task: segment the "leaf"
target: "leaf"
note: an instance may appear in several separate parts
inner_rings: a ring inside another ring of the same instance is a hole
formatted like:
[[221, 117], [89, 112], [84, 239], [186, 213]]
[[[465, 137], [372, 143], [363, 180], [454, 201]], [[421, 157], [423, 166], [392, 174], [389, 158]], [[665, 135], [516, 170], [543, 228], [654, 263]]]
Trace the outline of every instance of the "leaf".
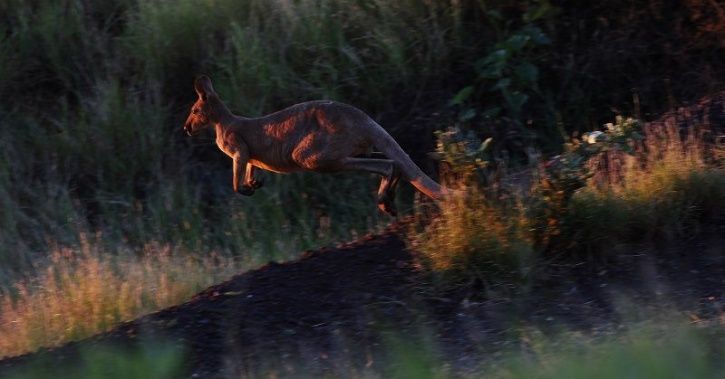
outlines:
[[534, 26], [527, 26], [522, 30], [527, 33], [533, 43], [537, 45], [547, 45], [551, 43], [551, 39], [539, 28]]
[[504, 46], [509, 50], [515, 52], [520, 50], [524, 48], [531, 38], [530, 36], [525, 34], [517, 33], [508, 38], [504, 43]]
[[466, 121], [470, 120], [476, 116], [476, 110], [472, 108], [468, 108], [459, 114], [459, 120], [462, 121]]
[[487, 118], [496, 117], [501, 113], [502, 109], [502, 108], [498, 106], [494, 106], [485, 110], [482, 114], [482, 116]]
[[460, 90], [450, 101], [450, 105], [459, 105], [464, 103], [472, 94], [474, 90], [474, 86], [470, 85], [469, 85]]
[[511, 83], [511, 79], [509, 78], [501, 78], [492, 88], [492, 90], [504, 90], [509, 87]]
[[536, 83], [538, 79], [539, 73], [537, 66], [527, 62], [525, 62], [515, 67], [514, 72], [517, 78], [524, 83]]
[[502, 15], [499, 11], [495, 10], [489, 10], [491, 11], [487, 11], [486, 14], [489, 18], [496, 20], [503, 20], [503, 16]]
[[522, 93], [517, 91], [509, 93], [510, 92], [504, 92], [504, 97], [511, 111], [515, 114], [520, 113], [522, 107], [528, 99], [528, 95]]
[[493, 139], [491, 136], [484, 141], [482, 142], [480, 147], [479, 148], [479, 152], [483, 152], [487, 150], [490, 146], [493, 140]]
[[503, 70], [508, 60], [509, 54], [505, 49], [496, 49], [484, 58], [476, 63], [476, 70], [478, 71], [479, 77], [488, 79], [500, 77]]
[[537, 20], [554, 14], [556, 9], [547, 2], [543, 2], [536, 7], [532, 7], [523, 15], [523, 19], [525, 23], [530, 23]]
[[502, 108], [495, 106], [487, 109], [482, 112], [481, 116], [485, 118], [492, 118], [498, 116]]

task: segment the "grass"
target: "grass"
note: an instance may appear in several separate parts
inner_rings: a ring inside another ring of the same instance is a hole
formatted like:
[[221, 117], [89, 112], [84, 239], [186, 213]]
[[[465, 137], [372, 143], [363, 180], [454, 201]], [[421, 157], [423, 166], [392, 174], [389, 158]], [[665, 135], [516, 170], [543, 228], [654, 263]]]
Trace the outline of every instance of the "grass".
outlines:
[[[328, 98], [352, 102], [374, 114], [387, 111], [390, 96], [413, 95], [423, 90], [420, 86], [443, 74], [451, 63], [441, 49], [465, 44], [449, 26], [458, 23], [461, 12], [455, 4], [407, 2], [393, 5], [383, 2], [324, 1], [320, 2], [257, 1], [182, 2], [121, 0], [102, 4], [65, 0], [57, 2], [43, 1], [32, 7], [19, 1], [6, 5], [1, 49], [0, 92], [9, 100], [0, 105], [0, 123], [7, 132], [0, 142], [0, 189], [4, 209], [0, 218], [0, 260], [9, 278], [46, 254], [48, 239], [73, 244], [77, 234], [101, 231], [109, 239], [142, 244], [157, 240], [232, 250], [248, 250], [250, 243], [273, 244], [275, 224], [297, 233], [292, 240], [308, 240], [293, 248], [305, 248], [325, 240], [348, 239], [352, 231], [363, 231], [379, 223], [374, 207], [368, 207], [368, 177], [269, 179], [259, 201], [240, 202], [228, 190], [229, 162], [204, 139], [181, 140], [181, 123], [194, 94], [191, 84], [194, 76], [202, 71], [212, 76], [222, 97], [237, 111], [252, 117], [307, 99]], [[222, 243], [232, 230], [255, 234], [241, 243]], [[215, 226], [228, 220], [228, 206], [242, 212], [224, 227]], [[279, 210], [278, 202], [286, 202], [286, 210]], [[373, 22], [382, 27], [367, 28]]]
[[719, 347], [723, 340], [722, 328], [699, 330], [690, 326], [661, 324], [638, 326], [624, 334], [611, 337], [601, 341], [586, 341], [582, 343], [581, 338], [564, 338], [560, 341], [540, 341], [533, 354], [515, 357], [492, 375], [483, 377], [500, 378], [623, 378], [715, 378], [723, 375], [723, 367], [717, 360], [717, 356], [722, 353]]
[[[454, 377], [500, 379], [533, 378], [537, 379], [558, 378], [566, 379], [583, 378], [611, 379], [618, 378], [716, 378], [721, 376], [725, 370], [719, 359], [722, 353], [721, 346], [725, 335], [722, 327], [715, 325], [711, 327], [701, 328], [679, 322], [662, 320], [660, 315], [659, 321], [628, 323], [625, 330], [605, 336], [594, 337], [574, 332], [562, 331], [553, 335], [544, 335], [535, 329], [523, 331], [517, 342], [520, 346], [497, 352], [499, 359], [482, 358], [483, 365], [464, 374], [453, 372], [442, 360], [431, 344], [425, 342], [390, 345], [390, 369], [381, 377], [402, 378], [414, 377], [419, 378], [450, 378]], [[378, 377], [361, 375], [357, 377]]]
[[76, 378], [94, 379], [109, 378], [125, 379], [129, 378], [150, 379], [170, 379], [179, 377], [183, 366], [183, 350], [168, 344], [157, 341], [145, 341], [142, 346], [132, 349], [120, 349], [115, 347], [103, 346], [83, 351], [81, 355], [81, 362], [75, 367], [70, 367], [60, 372], [51, 363], [40, 360], [36, 360], [33, 365], [10, 373], [9, 379]]
[[[355, 368], [343, 359], [335, 365], [330, 375], [357, 378], [451, 378], [456, 377], [498, 379], [538, 378], [596, 378], [600, 379], [631, 378], [720, 378], [725, 370], [721, 360], [725, 331], [717, 322], [695, 325], [683, 321], [681, 313], [668, 311], [653, 317], [648, 321], [625, 320], [618, 330], [596, 336], [563, 330], [553, 334], [545, 334], [534, 327], [519, 326], [516, 341], [496, 351], [492, 359], [489, 347], [483, 349], [489, 353], [470, 351], [471, 355], [481, 354], [478, 367], [468, 367], [464, 373], [452, 366], [431, 341], [431, 334], [399, 336], [392, 332], [383, 344], [387, 355], [373, 366]], [[39, 379], [52, 377], [113, 378], [145, 378], [152, 379], [178, 377], [183, 371], [184, 350], [156, 341], [147, 341], [133, 349], [101, 347], [83, 351], [78, 365], [59, 373], [53, 364], [38, 360], [9, 375], [12, 379], [29, 378]], [[309, 377], [304, 367], [311, 362], [287, 362], [281, 366], [268, 366], [260, 372], [228, 373], [230, 377]]]
[[424, 262], [434, 271], [442, 273], [455, 283], [508, 282], [525, 278], [535, 269], [545, 269], [544, 261], [554, 256], [573, 256], [590, 261], [607, 261], [608, 248], [619, 243], [644, 243], [692, 236], [711, 225], [720, 225], [723, 221], [725, 174], [719, 164], [710, 158], [717, 156], [720, 146], [706, 146], [701, 136], [691, 135], [683, 140], [675, 126], [661, 127], [645, 127], [643, 140], [630, 140], [626, 143], [635, 145], [635, 150], [630, 154], [612, 145], [590, 156], [580, 155], [582, 150], [573, 150], [552, 161], [531, 188], [508, 188], [501, 183], [502, 190], [483, 189], [477, 181], [459, 175], [457, 180], [467, 185], [462, 194], [443, 201], [440, 215], [421, 231], [414, 232], [410, 244], [423, 253]]
[[54, 249], [49, 262], [35, 265], [36, 275], [16, 283], [14, 288], [3, 291], [0, 301], [0, 357], [17, 355], [38, 349], [84, 338], [112, 328], [120, 322], [130, 320], [153, 311], [183, 302], [193, 294], [210, 285], [229, 278], [246, 267], [243, 262], [212, 252], [205, 256], [198, 256], [181, 247], [151, 243], [138, 250], [122, 249], [110, 252], [105, 250], [99, 236], [81, 236], [81, 246], [76, 249], [59, 247]]
[[527, 232], [529, 222], [524, 213], [524, 209], [515, 204], [508, 203], [509, 207], [503, 207], [491, 200], [477, 187], [472, 186], [465, 189], [465, 193], [446, 200], [441, 204], [441, 212], [420, 232], [414, 234], [410, 244], [417, 250], [421, 252], [428, 267], [435, 272], [444, 272], [454, 274], [448, 279], [453, 281], [458, 285], [464, 284], [470, 285], [474, 282], [483, 282], [490, 285], [492, 277], [496, 283], [507, 282], [514, 283], [523, 280], [526, 275], [526, 268], [521, 265], [528, 260], [533, 252], [533, 244]]
[[[3, 347], [1, 355], [78, 338], [111, 327], [113, 323], [182, 300], [195, 290], [240, 269], [268, 261], [293, 258], [300, 250], [355, 237], [388, 222], [374, 209], [374, 180], [364, 175], [266, 177], [266, 186], [249, 200], [230, 193], [230, 163], [205, 138], [186, 139], [179, 128], [193, 98], [192, 78], [202, 72], [212, 76], [219, 92], [239, 114], [257, 116], [306, 99], [325, 98], [355, 103], [399, 136], [407, 136], [407, 146], [425, 146], [428, 113], [458, 111], [444, 106], [460, 89], [476, 83], [474, 118], [464, 121], [479, 132], [489, 130], [480, 104], [499, 104], [496, 88], [512, 78], [479, 79], [475, 62], [496, 51], [496, 43], [520, 39], [522, 26], [533, 25], [552, 40], [551, 47], [518, 55], [503, 72], [529, 67], [530, 84], [511, 81], [512, 88], [542, 102], [517, 106], [517, 114], [541, 134], [586, 127], [612, 107], [629, 102], [633, 86], [642, 93], [642, 112], [664, 109], [657, 101], [666, 92], [669, 105], [721, 88], [720, 41], [716, 21], [691, 22], [702, 10], [689, 3], [674, 9], [635, 5], [570, 5], [557, 10], [545, 1], [470, 2], [466, 1], [242, 0], [194, 1], [190, 0], [36, 1], [7, 0], [0, 3], [0, 201], [0, 315]], [[432, 256], [432, 268], [468, 272], [463, 278], [482, 278], [493, 272], [519, 279], [526, 276], [527, 261], [557, 234], [594, 249], [603, 238], [648, 230], [687, 234], [720, 215], [708, 211], [722, 208], [722, 172], [700, 163], [679, 173], [668, 160], [651, 153], [646, 159], [665, 163], [626, 167], [628, 178], [605, 186], [591, 184], [572, 197], [568, 212], [554, 219], [532, 216], [530, 204], [516, 196], [503, 199], [472, 188], [469, 197], [453, 199], [442, 208], [443, 215], [415, 243]], [[59, 309], [94, 317], [86, 326], [75, 315], [68, 324], [58, 320]], [[662, 20], [687, 20], [682, 28], [662, 27]], [[503, 119], [495, 122], [499, 134], [510, 133]], [[193, 273], [188, 282], [171, 280], [185, 271]], [[668, 43], [649, 43], [648, 30]], [[599, 21], [605, 12], [623, 24]], [[654, 68], [662, 75], [636, 79]], [[685, 80], [678, 84], [672, 73], [680, 69]], [[588, 54], [570, 55], [584, 45]], [[537, 9], [546, 9], [547, 16], [534, 17]], [[643, 40], [647, 48], [630, 48]], [[675, 84], [661, 88], [665, 78]], [[603, 229], [599, 220], [611, 220]]]
[[[231, 163], [204, 137], [192, 140], [181, 138], [181, 124], [194, 95], [191, 83], [200, 71], [211, 75], [224, 98], [243, 115], [256, 116], [302, 100], [321, 97], [353, 102], [375, 114], [391, 108], [387, 99], [396, 95], [413, 95], [447, 70], [451, 63], [441, 49], [466, 44], [450, 27], [462, 14], [455, 4], [406, 2], [402, 3], [338, 1], [149, 1], [119, 0], [105, 3], [64, 0], [29, 3], [13, 1], [1, 3], [0, 61], [0, 122], [4, 134], [0, 141], [0, 314], [2, 322], [2, 355], [14, 354], [94, 334], [124, 320], [182, 301], [199, 288], [241, 270], [272, 260], [290, 259], [302, 250], [351, 238], [377, 228], [388, 220], [377, 213], [374, 200], [375, 182], [367, 175], [265, 175], [266, 186], [251, 198], [241, 198], [231, 192]], [[186, 281], [172, 280], [185, 271], [192, 273]]]
[[594, 251], [605, 241], [616, 242], [666, 240], [691, 237], [710, 225], [719, 225], [724, 220], [722, 210], [725, 203], [725, 195], [721, 190], [725, 184], [725, 174], [722, 166], [711, 158], [717, 155], [721, 146], [706, 145], [702, 137], [693, 132], [683, 139], [675, 127], [670, 126], [662, 128], [651, 127], [645, 130], [644, 140], [640, 144], [641, 150], [632, 155], [619, 151], [608, 151], [590, 163], [596, 166], [607, 162], [608, 170], [592, 167], [594, 174], [587, 186], [576, 193], [572, 199], [564, 221], [569, 227], [564, 237], [576, 244], [572, 247], [584, 251]]

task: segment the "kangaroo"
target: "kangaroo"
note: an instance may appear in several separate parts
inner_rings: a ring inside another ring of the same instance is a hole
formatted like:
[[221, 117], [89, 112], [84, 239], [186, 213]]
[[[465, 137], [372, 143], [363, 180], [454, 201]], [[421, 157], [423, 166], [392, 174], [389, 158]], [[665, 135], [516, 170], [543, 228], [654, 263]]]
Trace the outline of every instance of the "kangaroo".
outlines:
[[[378, 209], [394, 217], [397, 213], [394, 204], [395, 189], [401, 176], [422, 193], [435, 200], [439, 200], [451, 192], [446, 188], [442, 187], [423, 172], [384, 129], [364, 112], [350, 105], [332, 101], [307, 101], [259, 118], [246, 118], [232, 114], [214, 90], [210, 78], [201, 75], [193, 84], [198, 96], [184, 125], [184, 129], [190, 136], [213, 125], [215, 129], [217, 147], [233, 160], [233, 191], [249, 196], [263, 185], [262, 181], [255, 179], [254, 174], [257, 168], [279, 173], [306, 171], [325, 173], [355, 170], [370, 172], [381, 175], [382, 179], [377, 195]], [[369, 158], [373, 147], [379, 150], [386, 158]]]

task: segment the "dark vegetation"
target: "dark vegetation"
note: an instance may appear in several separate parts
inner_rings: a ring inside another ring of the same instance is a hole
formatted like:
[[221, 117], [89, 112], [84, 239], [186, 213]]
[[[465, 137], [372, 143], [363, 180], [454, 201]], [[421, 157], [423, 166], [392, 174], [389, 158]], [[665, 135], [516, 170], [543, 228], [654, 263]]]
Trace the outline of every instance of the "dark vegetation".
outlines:
[[[501, 155], [521, 158], [534, 148], [555, 151], [572, 131], [592, 129], [612, 120], [617, 112], [645, 119], [723, 88], [722, 15], [707, 2], [608, 2], [604, 5], [516, 1], [491, 4], [472, 2], [449, 3], [324, 1], [314, 2], [223, 1], [211, 3], [151, 1], [75, 1], [2, 2], [2, 121], [3, 260], [27, 264], [28, 251], [43, 251], [49, 236], [71, 244], [80, 230], [104, 230], [109, 238], [139, 243], [150, 238], [206, 245], [230, 243], [220, 235], [228, 218], [228, 203], [239, 204], [226, 189], [226, 159], [205, 143], [183, 139], [179, 126], [194, 96], [189, 83], [201, 71], [217, 79], [220, 94], [241, 114], [258, 115], [307, 99], [330, 98], [358, 105], [388, 127], [420, 163], [433, 146], [433, 130], [460, 122], [483, 137], [493, 136]], [[349, 228], [363, 230], [378, 222], [374, 212], [359, 213], [370, 192], [351, 179], [312, 179], [299, 177], [271, 183], [276, 192], [239, 210], [259, 227], [274, 214], [284, 211], [260, 229], [272, 229], [283, 224], [306, 231], [303, 246], [320, 230], [319, 217], [332, 217], [333, 235], [349, 235]], [[257, 232], [230, 246], [234, 251], [260, 237]], [[451, 100], [461, 122], [451, 118]], [[336, 193], [345, 193], [346, 201], [335, 201]]]
[[[395, 234], [381, 250], [368, 261], [348, 252], [316, 255], [285, 267], [270, 266], [220, 286], [231, 286], [280, 270], [303, 270], [316, 259], [334, 260], [324, 269], [370, 276], [338, 287], [324, 281], [299, 284], [330, 302], [324, 310], [303, 309], [305, 298], [291, 299], [279, 309], [257, 310], [250, 300], [222, 302], [245, 312], [260, 312], [262, 338], [237, 333], [228, 346], [262, 372], [269, 368], [257, 354], [285, 354], [254, 344], [303, 341], [287, 324], [308, 310], [316, 321], [299, 321], [324, 348], [298, 349], [289, 354], [342, 354], [312, 330], [322, 322], [325, 333], [341, 330], [364, 347], [402, 346], [395, 355], [409, 369], [440, 373], [457, 353], [472, 360], [449, 370], [481, 369], [479, 346], [491, 336], [458, 344], [462, 334], [491, 329], [499, 353], [531, 336], [511, 333], [519, 323], [542, 329], [548, 316], [560, 320], [557, 306], [582, 315], [576, 320], [562, 319], [563, 326], [588, 333], [621, 321], [617, 316], [597, 318], [612, 299], [590, 288], [615, 275], [621, 288], [654, 285], [658, 280], [627, 281], [642, 273], [627, 270], [627, 256], [647, 255], [631, 265], [646, 272], [663, 272], [665, 286], [702, 279], [677, 291], [673, 301], [710, 325], [722, 314], [722, 248], [721, 239], [725, 216], [722, 136], [725, 132], [725, 10], [715, 2], [703, 0], [586, 3], [575, 1], [449, 1], [261, 0], [178, 1], [0, 0], [0, 358], [89, 336], [144, 314], [176, 303], [229, 275], [271, 261], [289, 260], [305, 249], [355, 238], [391, 222], [374, 207], [375, 180], [362, 174], [265, 176], [266, 186], [249, 199], [232, 194], [230, 162], [213, 145], [210, 135], [187, 139], [180, 128], [195, 96], [191, 83], [199, 72], [212, 76], [217, 90], [236, 113], [255, 117], [307, 99], [334, 99], [358, 106], [386, 127], [424, 170], [468, 194], [434, 205], [407, 191], [398, 196], [399, 209], [414, 218]], [[407, 331], [423, 326], [422, 338], [440, 339], [448, 353], [409, 356], [411, 342], [366, 335], [365, 323], [388, 317]], [[185, 305], [122, 326], [99, 340], [105, 341], [166, 316], [195, 323], [220, 304], [213, 287]], [[210, 348], [217, 342], [186, 336], [191, 324], [178, 320], [178, 326], [158, 326], [170, 339], [204, 344], [214, 372], [224, 365]], [[364, 377], [364, 352], [356, 351], [346, 367]], [[723, 354], [707, 347], [722, 330], [715, 327], [695, 351]], [[153, 353], [173, 371], [178, 351]], [[584, 286], [582, 297], [568, 305], [561, 294]], [[675, 276], [681, 266], [703, 273], [701, 278]], [[453, 321], [472, 303], [470, 323]], [[348, 308], [338, 306], [336, 299], [355, 299]], [[279, 325], [261, 315], [279, 312]], [[529, 315], [541, 304], [543, 321]], [[512, 319], [496, 325], [496, 311]], [[330, 368], [314, 359], [308, 369]], [[362, 282], [380, 285], [365, 293]], [[207, 359], [194, 351], [194, 365]], [[671, 244], [678, 253], [661, 254]], [[269, 283], [285, 280], [280, 272]], [[633, 297], [653, 294], [644, 289]]]

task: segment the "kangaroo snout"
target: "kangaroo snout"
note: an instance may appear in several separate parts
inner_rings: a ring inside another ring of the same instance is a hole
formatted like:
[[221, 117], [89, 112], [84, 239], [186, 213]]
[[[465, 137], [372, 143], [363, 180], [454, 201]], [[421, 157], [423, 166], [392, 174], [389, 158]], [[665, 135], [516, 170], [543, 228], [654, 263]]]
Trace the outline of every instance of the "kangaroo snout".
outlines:
[[192, 131], [191, 126], [187, 123], [186, 123], [183, 128], [187, 135], [191, 136], [192, 135]]

